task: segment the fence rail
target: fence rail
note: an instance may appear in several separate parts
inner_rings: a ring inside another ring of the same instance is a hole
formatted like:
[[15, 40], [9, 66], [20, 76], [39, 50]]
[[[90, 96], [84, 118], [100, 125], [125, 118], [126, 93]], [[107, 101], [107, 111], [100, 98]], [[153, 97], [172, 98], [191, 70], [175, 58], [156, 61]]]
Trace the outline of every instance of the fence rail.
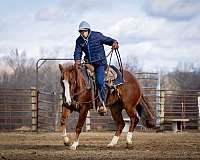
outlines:
[[32, 130], [33, 125], [33, 117], [32, 117], [34, 109], [31, 107], [36, 106], [36, 102], [32, 100], [36, 98], [36, 95], [32, 95], [33, 89], [0, 89], [0, 131], [7, 130], [11, 131], [20, 130]]
[[[29, 89], [0, 89], [0, 131], [12, 131], [21, 130], [36, 131], [37, 129], [40, 131], [55, 131], [58, 129], [61, 112], [62, 99], [60, 98], [60, 94], [57, 95], [53, 93], [45, 92], [37, 92], [35, 88]], [[144, 95], [148, 97], [156, 112], [156, 117], [158, 121], [157, 125], [165, 129], [170, 129], [174, 120], [179, 119], [177, 120], [183, 119], [183, 129], [198, 129], [200, 124], [199, 123], [199, 110], [198, 103], [199, 91], [195, 90], [191, 91], [163, 90], [144, 88], [143, 87]], [[94, 109], [90, 111], [90, 114], [87, 118], [88, 122], [85, 127], [89, 124], [91, 130], [113, 130], [115, 126], [110, 113], [106, 116], [102, 117], [99, 116]], [[67, 123], [70, 130], [74, 129], [78, 117], [78, 113], [74, 112], [71, 116]]]

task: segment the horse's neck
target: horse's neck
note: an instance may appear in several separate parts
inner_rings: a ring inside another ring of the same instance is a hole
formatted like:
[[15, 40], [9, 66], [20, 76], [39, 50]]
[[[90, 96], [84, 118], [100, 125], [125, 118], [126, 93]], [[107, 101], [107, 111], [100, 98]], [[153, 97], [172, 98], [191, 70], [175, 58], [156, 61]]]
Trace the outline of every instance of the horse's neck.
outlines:
[[77, 80], [78, 86], [78, 88], [81, 89], [85, 87], [86, 85], [84, 77], [82, 72], [80, 71], [78, 71], [77, 78], [78, 82]]

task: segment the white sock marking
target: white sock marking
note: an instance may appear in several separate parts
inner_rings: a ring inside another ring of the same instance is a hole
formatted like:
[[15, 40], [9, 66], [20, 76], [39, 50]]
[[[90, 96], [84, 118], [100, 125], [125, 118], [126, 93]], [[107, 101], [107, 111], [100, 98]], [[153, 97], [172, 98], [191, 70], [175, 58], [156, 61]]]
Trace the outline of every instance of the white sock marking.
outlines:
[[108, 145], [108, 147], [112, 147], [118, 143], [119, 137], [120, 136], [114, 136], [112, 140]]
[[132, 140], [133, 132], [128, 132], [127, 134], [127, 138], [126, 139], [128, 144], [132, 144]]
[[76, 150], [76, 149], [79, 144], [79, 139], [78, 141], [74, 141], [71, 147], [70, 148], [70, 149], [75, 150]]
[[63, 135], [62, 135], [64, 139], [64, 143], [69, 143], [69, 139], [66, 132], [66, 127], [63, 131]]
[[63, 136], [66, 136], [67, 135], [66, 130], [66, 128], [64, 128], [63, 132]]

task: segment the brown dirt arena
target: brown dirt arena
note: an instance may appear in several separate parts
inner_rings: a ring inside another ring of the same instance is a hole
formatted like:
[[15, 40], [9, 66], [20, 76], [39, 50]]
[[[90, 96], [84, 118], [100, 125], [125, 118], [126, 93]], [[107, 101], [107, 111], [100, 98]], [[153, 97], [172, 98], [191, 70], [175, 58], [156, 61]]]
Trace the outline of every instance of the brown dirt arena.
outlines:
[[[82, 133], [80, 137], [80, 145], [77, 151], [72, 151], [68, 149], [70, 148], [64, 146], [61, 137], [61, 133], [34, 133], [26, 132], [24, 133], [0, 133], [0, 159], [19, 160], [33, 160], [37, 159], [54, 160], [68, 159], [72, 160], [79, 159], [84, 160], [82, 159], [108, 160], [113, 159], [117, 160], [124, 159], [187, 159], [200, 159], [200, 133], [188, 133], [184, 132], [180, 133], [151, 133], [135, 132], [134, 137], [133, 144], [127, 148], [125, 140], [125, 134], [122, 135], [119, 141], [119, 145], [114, 148], [107, 148], [106, 146], [110, 141], [112, 139], [113, 133], [107, 132], [109, 133]], [[69, 136], [72, 140], [74, 134], [70, 133]]]

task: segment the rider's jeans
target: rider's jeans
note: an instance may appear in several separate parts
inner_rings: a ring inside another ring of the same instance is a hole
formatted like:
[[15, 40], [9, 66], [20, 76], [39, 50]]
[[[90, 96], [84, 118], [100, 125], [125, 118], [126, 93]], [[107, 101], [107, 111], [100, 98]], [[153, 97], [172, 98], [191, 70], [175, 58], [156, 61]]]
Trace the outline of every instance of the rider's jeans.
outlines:
[[101, 66], [95, 66], [95, 73], [96, 79], [96, 83], [99, 93], [101, 102], [105, 102], [106, 100], [105, 85], [105, 80], [104, 82], [105, 76], [105, 66], [103, 65], [99, 65]]

